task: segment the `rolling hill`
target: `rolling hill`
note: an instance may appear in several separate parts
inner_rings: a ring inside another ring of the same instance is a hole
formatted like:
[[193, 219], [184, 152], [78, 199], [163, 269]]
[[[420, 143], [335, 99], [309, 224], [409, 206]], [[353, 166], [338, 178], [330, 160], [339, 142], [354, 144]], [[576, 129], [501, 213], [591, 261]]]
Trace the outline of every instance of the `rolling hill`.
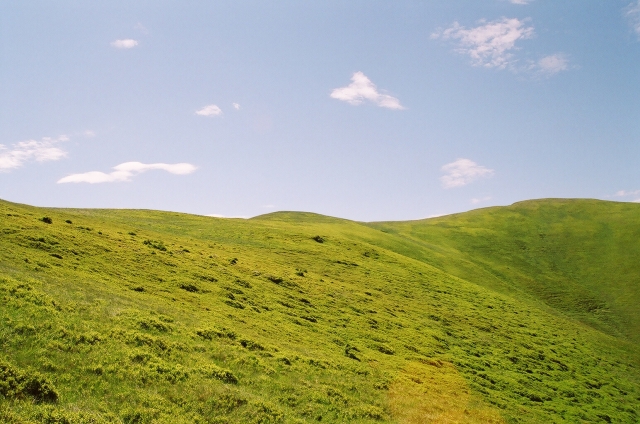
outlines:
[[362, 223], [308, 213], [278, 212], [247, 220], [214, 218], [158, 211], [36, 208], [0, 200], [0, 421], [11, 423], [181, 423], [281, 423], [328, 422], [470, 423], [637, 422], [640, 418], [640, 225], [640, 205], [589, 200], [544, 199], [419, 221]]

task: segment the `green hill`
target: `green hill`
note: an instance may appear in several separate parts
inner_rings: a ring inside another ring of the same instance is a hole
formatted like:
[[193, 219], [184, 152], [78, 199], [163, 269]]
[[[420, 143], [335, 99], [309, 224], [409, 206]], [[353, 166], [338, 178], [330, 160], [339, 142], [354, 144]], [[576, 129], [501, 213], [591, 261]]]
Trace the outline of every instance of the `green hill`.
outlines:
[[452, 274], [503, 293], [539, 301], [612, 335], [640, 341], [640, 210], [639, 204], [581, 200], [549, 199], [544, 200], [520, 202], [508, 207], [495, 207], [434, 219], [406, 222], [369, 224], [374, 228], [397, 235], [420, 246], [398, 250], [404, 254], [435, 266]]
[[640, 418], [640, 316], [637, 310], [640, 299], [640, 205], [584, 200], [538, 200], [421, 221], [377, 223], [360, 223], [308, 213], [281, 212], [245, 220], [212, 218], [156, 211], [47, 209], [0, 201], [0, 422], [90, 423], [109, 422], [144, 423], [277, 423], [332, 422], [468, 423], [637, 422]]

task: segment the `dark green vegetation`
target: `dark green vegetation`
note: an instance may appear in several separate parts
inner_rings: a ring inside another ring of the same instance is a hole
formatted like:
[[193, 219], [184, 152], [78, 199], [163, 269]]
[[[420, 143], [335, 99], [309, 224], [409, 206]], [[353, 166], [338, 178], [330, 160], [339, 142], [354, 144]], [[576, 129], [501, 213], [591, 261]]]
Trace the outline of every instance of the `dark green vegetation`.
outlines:
[[0, 422], [91, 423], [359, 422], [454, 423], [636, 422], [640, 421], [640, 205], [595, 201], [539, 200], [421, 221], [365, 224], [304, 213], [277, 213], [246, 220], [218, 219], [154, 211], [42, 209], [0, 201]]

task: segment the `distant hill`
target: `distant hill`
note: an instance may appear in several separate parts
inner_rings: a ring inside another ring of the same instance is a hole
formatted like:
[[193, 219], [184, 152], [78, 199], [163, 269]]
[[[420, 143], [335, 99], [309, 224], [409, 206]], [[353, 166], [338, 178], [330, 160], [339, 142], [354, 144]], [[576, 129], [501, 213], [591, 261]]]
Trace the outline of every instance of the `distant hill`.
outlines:
[[589, 200], [544, 199], [419, 221], [363, 223], [308, 213], [278, 212], [247, 220], [214, 218], [156, 211], [39, 208], [0, 201], [0, 421], [10, 423], [252, 423], [357, 422], [466, 423], [639, 422], [640, 414], [640, 205]]

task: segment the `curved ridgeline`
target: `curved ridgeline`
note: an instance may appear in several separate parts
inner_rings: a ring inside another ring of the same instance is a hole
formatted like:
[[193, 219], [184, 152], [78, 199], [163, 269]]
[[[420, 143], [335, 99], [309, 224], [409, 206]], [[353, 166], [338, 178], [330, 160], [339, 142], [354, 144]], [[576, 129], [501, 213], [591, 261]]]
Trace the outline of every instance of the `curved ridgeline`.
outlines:
[[538, 200], [426, 220], [405, 222], [361, 223], [305, 213], [281, 212], [247, 220], [220, 219], [156, 211], [44, 209], [0, 201], [0, 422], [260, 423], [353, 422], [447, 423], [636, 422], [640, 419], [640, 312], [640, 205], [586, 200]]

